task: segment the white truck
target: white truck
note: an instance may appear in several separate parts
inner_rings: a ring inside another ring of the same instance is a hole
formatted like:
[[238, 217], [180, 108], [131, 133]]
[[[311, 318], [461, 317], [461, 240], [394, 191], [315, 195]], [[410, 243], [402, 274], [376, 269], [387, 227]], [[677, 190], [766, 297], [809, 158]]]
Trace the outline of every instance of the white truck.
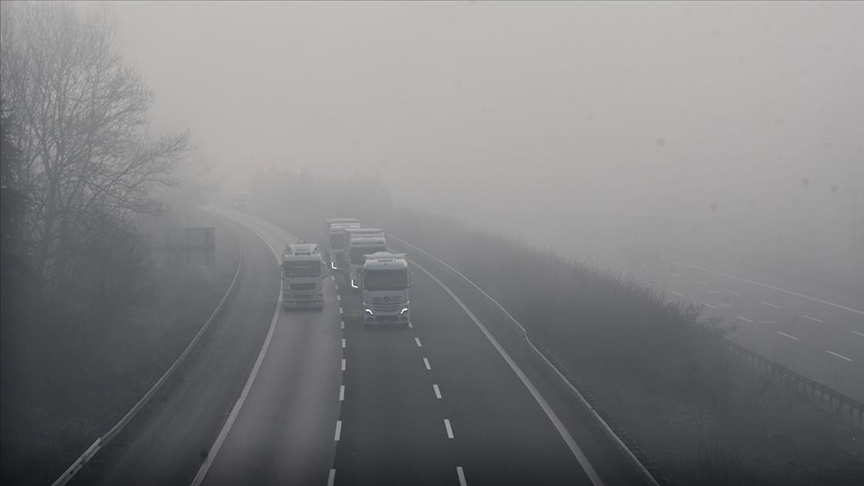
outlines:
[[344, 250], [342, 255], [343, 259], [342, 263], [344, 268], [347, 272], [347, 279], [353, 292], [359, 292], [358, 277], [358, 272], [363, 262], [364, 256], [370, 254], [383, 251], [387, 251], [385, 232], [383, 229], [371, 228], [344, 228], [343, 245]]
[[283, 309], [312, 308], [324, 309], [323, 291], [323, 282], [326, 268], [317, 244], [304, 243], [288, 244], [283, 253], [282, 276]]
[[342, 260], [343, 244], [343, 234], [345, 228], [360, 228], [360, 221], [353, 218], [331, 218], [325, 219], [326, 229], [329, 245], [328, 252], [331, 268], [336, 270]]
[[411, 285], [411, 274], [408, 269], [407, 261], [405, 253], [397, 254], [384, 251], [365, 255], [364, 262], [359, 273], [362, 296], [362, 309], [363, 321], [365, 325], [382, 324], [397, 324], [407, 327], [410, 322], [410, 308], [409, 289]]

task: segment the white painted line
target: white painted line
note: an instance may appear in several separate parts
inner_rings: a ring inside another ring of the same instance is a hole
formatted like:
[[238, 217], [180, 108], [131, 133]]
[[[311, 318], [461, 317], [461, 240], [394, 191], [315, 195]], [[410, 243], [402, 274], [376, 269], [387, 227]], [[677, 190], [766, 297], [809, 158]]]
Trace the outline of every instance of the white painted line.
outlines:
[[444, 422], [448, 438], [453, 440], [454, 436], [449, 419], [444, 419]]
[[341, 302], [341, 295], [337, 294], [337, 302]]
[[422, 347], [422, 345], [419, 339], [419, 338], [416, 337], [414, 338], [416, 343], [418, 347]]
[[708, 304], [703, 302], [700, 302], [700, 305], [713, 309], [715, 309], [717, 308], [713, 305]]
[[762, 324], [776, 324], [779, 322], [777, 321], [760, 321], [757, 323]]
[[[581, 466], [591, 482], [593, 486], [603, 486], [604, 483], [588, 460], [584, 453], [563, 424], [560, 419], [545, 399], [495, 338], [476, 316], [452, 290], [427, 270], [412, 260], [414, 266], [435, 281], [463, 310], [475, 324], [507, 363], [529, 392], [546, 415]], [[458, 274], [463, 278], [473, 284], [465, 275]]]
[[413, 325], [411, 321], [409, 321], [408, 326], [409, 328], [413, 328]]
[[721, 304], [717, 304], [714, 306], [718, 308], [733, 307], [733, 304], [723, 303], [719, 303]]
[[798, 338], [789, 334], [785, 333], [781, 331], [777, 331], [777, 333], [783, 336], [797, 341], [798, 340], [799, 340]]
[[718, 290], [708, 290], [707, 292], [711, 294], [719, 294], [723, 292], [724, 291]]
[[335, 476], [336, 472], [335, 468], [334, 468], [330, 470], [327, 483], [327, 486], [334, 486], [335, 480]]
[[425, 366], [427, 370], [431, 370], [431, 366], [427, 358], [423, 358], [423, 361]]
[[341, 366], [341, 370], [344, 371], [346, 370], [346, 359], [343, 358], [342, 361]]
[[735, 296], [740, 297], [741, 295], [742, 294], [732, 291], [728, 291], [726, 292]]
[[709, 284], [706, 282], [698, 280], [694, 280], [694, 284], [695, 283], [699, 285], [702, 285], [707, 287]]
[[460, 486], [467, 486], [467, 481], [466, 481], [463, 469], [460, 465], [459, 467], [456, 468]]
[[342, 306], [339, 306], [339, 311], [341, 316], [344, 313], [343, 310]]
[[775, 309], [779, 309], [780, 307], [774, 304], [768, 302], [762, 301], [760, 303], [766, 306], [768, 306]]
[[342, 421], [340, 420], [338, 421], [337, 421], [335, 433], [334, 438], [335, 441], [339, 441], [341, 436]]
[[[245, 402], [260, 369], [274, 334], [277, 322], [280, 316], [283, 299], [280, 288], [278, 295], [274, 312], [268, 332], [251, 371], [241, 392], [219, 434], [192, 482], [191, 486], [200, 486], [228, 435], [241, 409]], [[277, 263], [281, 265], [280, 255], [258, 232], [243, 224], [265, 242], [270, 249], [276, 259]]]
[[[754, 281], [712, 270], [674, 261], [670, 261], [670, 263], [678, 264], [706, 272], [715, 274], [760, 286], [810, 300], [846, 310], [857, 314], [864, 315], [864, 311], [840, 305], [821, 299], [780, 288]], [[741, 295], [730, 291], [729, 293], [739, 296]]]
[[341, 329], [345, 329], [344, 320], [340, 321], [340, 327]]
[[802, 318], [806, 319], [822, 324], [824, 324], [824, 321], [821, 320], [807, 315], [802, 315]]
[[340, 388], [339, 397], [339, 401], [344, 401], [345, 386], [341, 384]]
[[856, 331], [852, 331], [852, 333], [861, 337], [864, 337], [864, 333], [863, 333]]
[[669, 291], [669, 293], [676, 296], [676, 297], [683, 298], [684, 296], [683, 294], [673, 291]]
[[741, 316], [736, 316], [736, 318], [752, 324], [753, 322], [752, 320], [745, 318]]
[[829, 350], [826, 350], [826, 352], [836, 357], [840, 358], [849, 362], [853, 362], [853, 360], [849, 358]]
[[440, 400], [442, 397], [440, 390], [437, 384], [433, 384], [433, 388], [436, 398]]
[[346, 339], [344, 338], [342, 338], [342, 347], [343, 349], [346, 348]]

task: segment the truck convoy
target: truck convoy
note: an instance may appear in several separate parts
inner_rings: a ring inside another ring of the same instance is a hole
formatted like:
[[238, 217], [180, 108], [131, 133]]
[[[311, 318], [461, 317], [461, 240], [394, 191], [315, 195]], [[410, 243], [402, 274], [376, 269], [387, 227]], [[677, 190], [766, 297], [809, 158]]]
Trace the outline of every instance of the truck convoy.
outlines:
[[411, 281], [405, 254], [395, 254], [384, 251], [365, 255], [363, 264], [358, 273], [362, 296], [363, 319], [364, 325], [379, 324], [399, 324], [406, 326], [410, 323], [409, 292]]
[[363, 262], [364, 256], [370, 254], [378, 252], [387, 251], [385, 231], [383, 229], [371, 228], [345, 228], [343, 234], [343, 251], [341, 255], [343, 260], [340, 264], [347, 272], [347, 279], [350, 284], [350, 288], [355, 292], [360, 292], [358, 272]]
[[324, 305], [323, 292], [323, 280], [325, 276], [325, 265], [317, 244], [304, 243], [288, 244], [283, 253], [282, 274], [282, 285], [283, 309], [307, 308], [307, 307], [323, 309]]
[[331, 266], [334, 270], [338, 269], [338, 263], [342, 260], [343, 244], [343, 233], [345, 228], [360, 228], [360, 221], [353, 218], [332, 218], [325, 220], [326, 229], [326, 233], [329, 237], [328, 241], [329, 245], [328, 254]]

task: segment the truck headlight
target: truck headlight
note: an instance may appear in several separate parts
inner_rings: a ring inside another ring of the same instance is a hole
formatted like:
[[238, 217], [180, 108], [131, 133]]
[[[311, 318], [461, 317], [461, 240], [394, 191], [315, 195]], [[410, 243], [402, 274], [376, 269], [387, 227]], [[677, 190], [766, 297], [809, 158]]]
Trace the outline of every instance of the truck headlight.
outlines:
[[400, 315], [402, 315], [408, 312], [410, 308], [406, 307], [401, 310]]
[[374, 314], [372, 310], [367, 308], [364, 308], [365, 312], [369, 314], [370, 316], [374, 316]]

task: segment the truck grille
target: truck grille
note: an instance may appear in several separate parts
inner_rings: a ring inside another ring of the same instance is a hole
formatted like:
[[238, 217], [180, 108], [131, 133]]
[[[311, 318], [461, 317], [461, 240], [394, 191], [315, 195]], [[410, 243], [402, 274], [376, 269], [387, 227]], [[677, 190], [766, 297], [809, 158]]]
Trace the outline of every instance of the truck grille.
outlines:
[[374, 298], [372, 302], [372, 306], [373, 312], [395, 312], [401, 310], [404, 306], [404, 302], [402, 298], [388, 299], [385, 302], [385, 298]]
[[292, 284], [290, 285], [290, 289], [294, 291], [310, 290], [314, 290], [316, 285], [315, 283], [304, 283], [302, 284]]

